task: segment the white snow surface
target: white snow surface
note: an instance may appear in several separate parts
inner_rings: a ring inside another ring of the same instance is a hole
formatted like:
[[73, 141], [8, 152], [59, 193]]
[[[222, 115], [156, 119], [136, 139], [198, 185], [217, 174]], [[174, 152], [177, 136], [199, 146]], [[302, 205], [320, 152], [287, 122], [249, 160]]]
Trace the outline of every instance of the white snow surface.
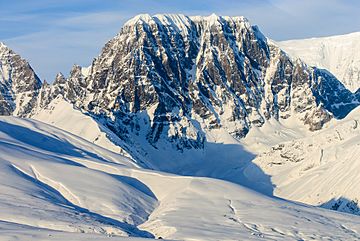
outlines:
[[73, 105], [66, 101], [60, 96], [55, 99], [48, 105], [44, 108], [39, 109], [32, 115], [32, 119], [35, 119], [52, 125], [76, 135], [81, 137], [93, 143], [111, 151], [118, 153], [122, 153], [128, 155], [119, 146], [114, 144], [115, 143], [120, 140], [113, 134], [108, 134], [111, 132], [106, 130], [106, 128], [102, 126], [91, 117], [80, 111], [74, 108]]
[[[277, 196], [292, 200], [355, 214], [360, 214], [358, 203], [360, 196], [357, 190], [360, 184], [360, 173], [359, 175], [360, 163], [359, 159], [360, 151], [360, 108], [357, 108], [344, 119], [340, 121], [333, 121], [329, 123], [327, 128], [310, 136], [282, 143], [275, 146], [269, 151], [259, 155], [253, 162], [267, 175], [271, 176], [271, 182], [275, 185], [274, 194]], [[254, 170], [250, 167], [245, 170], [250, 175], [255, 183], [257, 179], [255, 173], [259, 170]]]
[[176, 240], [334, 240], [354, 240], [360, 238], [360, 217], [335, 212], [324, 209], [286, 201], [261, 194], [236, 184], [216, 179], [176, 175], [138, 168], [130, 159], [102, 148], [67, 132], [35, 120], [12, 117], [0, 117], [0, 240], [99, 240], [107, 239], [122, 240], [117, 236], [159, 237]]
[[354, 92], [357, 91], [360, 86], [360, 32], [350, 34], [320, 38], [316, 38], [297, 40], [282, 41], [277, 43], [283, 50], [294, 57], [300, 58], [311, 65], [329, 70], [333, 74], [349, 89]]

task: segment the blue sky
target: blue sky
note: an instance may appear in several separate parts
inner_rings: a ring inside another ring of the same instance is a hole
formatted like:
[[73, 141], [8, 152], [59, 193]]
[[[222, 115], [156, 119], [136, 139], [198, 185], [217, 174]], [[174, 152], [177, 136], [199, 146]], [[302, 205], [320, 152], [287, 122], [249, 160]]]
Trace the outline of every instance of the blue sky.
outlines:
[[52, 81], [57, 72], [63, 72], [66, 76], [74, 63], [84, 66], [89, 65], [105, 43], [118, 33], [123, 23], [134, 15], [142, 13], [181, 13], [189, 15], [208, 15], [212, 13], [235, 16], [240, 15], [245, 16], [254, 24], [258, 25], [265, 35], [275, 40], [281, 40], [325, 36], [360, 31], [360, 0], [355, 0], [0, 0], [0, 40], [27, 59], [42, 79]]

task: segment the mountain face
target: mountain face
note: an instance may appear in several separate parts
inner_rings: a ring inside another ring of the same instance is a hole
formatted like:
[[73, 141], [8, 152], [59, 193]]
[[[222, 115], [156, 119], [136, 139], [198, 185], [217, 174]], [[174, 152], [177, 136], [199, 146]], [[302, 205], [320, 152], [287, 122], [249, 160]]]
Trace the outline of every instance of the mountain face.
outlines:
[[41, 82], [27, 61], [23, 59], [2, 43], [0, 43], [0, 115], [13, 115], [24, 116], [30, 112], [34, 102], [37, 97], [37, 92], [41, 86]]
[[257, 27], [252, 25], [243, 17], [221, 17], [214, 15], [207, 17], [189, 17], [182, 15], [139, 15], [125, 24], [120, 33], [106, 44], [101, 53], [86, 71], [75, 65], [68, 79], [59, 74], [53, 85], [44, 87], [41, 91], [39, 105], [44, 106], [59, 94], [79, 108], [90, 113], [103, 122], [115, 133], [130, 145], [140, 145], [140, 140], [146, 139], [153, 148], [158, 148], [158, 142], [165, 140], [178, 150], [203, 148], [206, 141], [206, 131], [214, 129], [224, 129], [236, 138], [241, 138], [247, 135], [252, 126], [262, 126], [269, 118], [284, 119], [294, 116], [311, 130], [318, 130], [333, 117], [342, 118], [359, 104], [359, 95], [350, 93], [336, 78], [326, 71], [308, 66], [299, 60], [293, 60], [276, 45], [264, 37]]
[[135, 159], [142, 159], [151, 151], [162, 153], [162, 149], [175, 149], [181, 152], [187, 149], [203, 149], [207, 141], [207, 133], [212, 130], [223, 130], [238, 139], [246, 136], [252, 127], [261, 127], [268, 119], [285, 120], [291, 117], [301, 122], [311, 130], [318, 130], [332, 118], [343, 118], [359, 104], [360, 94], [353, 94], [348, 90], [330, 73], [320, 69], [309, 67], [300, 60], [293, 60], [272, 42], [265, 38], [256, 26], [252, 26], [244, 17], [221, 17], [214, 15], [206, 17], [189, 17], [182, 15], [139, 15], [127, 22], [117, 36], [108, 42], [89, 68], [74, 66], [68, 79], [60, 73], [52, 85], [44, 84], [40, 89], [37, 77], [33, 74], [33, 91], [38, 98], [32, 104], [30, 112], [24, 111], [14, 114], [32, 116], [45, 107], [54, 99], [61, 96], [79, 109], [89, 114], [113, 132], [128, 146], [136, 147]]
[[353, 92], [356, 92], [360, 87], [360, 32], [349, 34], [329, 37], [305, 39], [301, 40], [292, 40], [280, 42], [278, 43], [281, 48], [291, 55], [303, 59], [307, 64], [321, 68], [325, 68], [335, 75], [347, 88]]
[[[356, 147], [347, 142], [357, 143], [357, 127], [352, 129], [352, 122], [325, 133], [322, 127], [334, 124], [336, 119], [344, 119], [360, 102], [360, 91], [353, 93], [328, 71], [315, 67], [310, 67], [301, 60], [291, 58], [273, 42], [266, 38], [257, 27], [251, 25], [244, 17], [221, 17], [214, 15], [206, 17], [189, 17], [182, 15], [139, 15], [127, 22], [118, 35], [107, 43], [100, 54], [88, 68], [74, 65], [68, 78], [59, 72], [53, 84], [42, 83], [26, 61], [2, 44], [0, 50], [1, 76], [0, 107], [1, 115], [12, 115], [37, 119], [57, 126], [105, 148], [130, 157], [129, 163], [136, 163], [136, 166], [190, 176], [204, 176], [227, 180], [268, 194], [330, 208], [360, 214], [356, 208], [360, 196], [354, 195], [357, 185], [344, 182], [339, 176], [339, 182], [330, 182], [332, 175], [348, 175], [337, 157], [337, 152], [341, 156]], [[283, 144], [255, 158], [257, 153], [243, 147], [242, 143], [251, 142], [253, 148], [310, 135], [314, 130], [319, 137], [317, 143], [310, 137]], [[156, 199], [150, 198], [147, 214], [166, 211], [169, 203], [187, 198], [188, 185], [186, 177], [184, 192], [177, 196], [171, 191], [163, 207], [154, 209], [162, 193]], [[152, 214], [145, 227], [151, 231], [172, 234], [178, 216], [166, 219], [169, 229], [157, 231], [157, 216]], [[121, 220], [137, 225], [144, 221], [148, 216]], [[232, 203], [221, 194], [218, 201], [233, 211]], [[311, 188], [324, 180], [330, 181], [321, 186], [326, 192]], [[356, 152], [346, 159], [347, 163], [355, 163]], [[146, 177], [139, 183], [154, 183]], [[196, 180], [192, 187], [200, 192], [206, 192], [197, 187]], [[85, 152], [80, 155], [85, 159], [89, 159], [89, 153]], [[302, 183], [311, 183], [304, 190], [300, 188]], [[341, 140], [337, 142], [337, 134], [348, 137]], [[184, 211], [190, 205], [186, 202], [181, 204]], [[164, 180], [164, 188], [172, 178]], [[206, 180], [201, 185], [212, 186]], [[107, 162], [98, 169], [104, 170]], [[223, 187], [220, 183], [215, 193]], [[322, 170], [331, 170], [329, 175]], [[76, 152], [73, 160], [78, 161]], [[289, 190], [297, 190], [296, 195]], [[356, 172], [351, 175], [356, 179]], [[338, 144], [343, 146], [337, 150]], [[183, 216], [190, 216], [185, 212]]]

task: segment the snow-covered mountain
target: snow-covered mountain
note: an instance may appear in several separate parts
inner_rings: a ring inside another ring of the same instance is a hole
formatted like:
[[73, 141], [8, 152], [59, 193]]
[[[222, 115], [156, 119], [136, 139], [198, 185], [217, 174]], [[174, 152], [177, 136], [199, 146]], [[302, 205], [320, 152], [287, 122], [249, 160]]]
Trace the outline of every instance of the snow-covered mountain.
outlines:
[[179, 176], [140, 168], [129, 159], [99, 147], [67, 132], [34, 120], [11, 117], [0, 117], [0, 210], [0, 240], [86, 240], [106, 240], [113, 236], [111, 240], [124, 240], [116, 235], [139, 237], [159, 237], [175, 240], [304, 240], [314, 239], [349, 240], [360, 239], [360, 217], [333, 212], [328, 210], [294, 203], [262, 195], [238, 185], [215, 179]]
[[[352, 93], [328, 71], [307, 65], [301, 60], [289, 56], [243, 17], [164, 15], [151, 16], [144, 13], [128, 21], [117, 36], [108, 42], [90, 67], [73, 66], [68, 78], [59, 72], [52, 84], [41, 83], [28, 63], [3, 44], [0, 49], [1, 91], [1, 114], [28, 117], [56, 126], [60, 130], [33, 120], [22, 120], [12, 117], [2, 118], [1, 152], [7, 153], [0, 161], [4, 161], [4, 177], [22, 185], [27, 181], [19, 196], [24, 195], [19, 206], [25, 211], [31, 203], [48, 208], [45, 212], [35, 209], [19, 219], [19, 213], [4, 213], [2, 226], [9, 228], [14, 225], [20, 236], [36, 227], [67, 232], [113, 233], [136, 236], [152, 236], [179, 239], [211, 240], [256, 239], [264, 237], [268, 239], [319, 239], [325, 235], [330, 227], [332, 239], [358, 238], [358, 219], [318, 209], [263, 196], [267, 194], [343, 211], [349, 211], [346, 207], [357, 208], [358, 195], [349, 195], [358, 187], [356, 182], [349, 186], [350, 179], [344, 179], [348, 169], [356, 165], [356, 160], [349, 157], [344, 163], [345, 169], [331, 153], [335, 150], [342, 155], [354, 152], [357, 130], [349, 128], [358, 116], [350, 112], [360, 104], [360, 92]], [[329, 178], [336, 176], [336, 183], [324, 183], [320, 192], [312, 187]], [[335, 142], [337, 134], [345, 136], [349, 143]], [[321, 164], [316, 163], [319, 145], [322, 150]], [[244, 187], [250, 187], [264, 194], [258, 194]], [[10, 204], [5, 194], [0, 200]], [[34, 198], [30, 193], [39, 193]]]
[[298, 40], [294, 40], [279, 42], [278, 43], [281, 48], [291, 55], [303, 59], [307, 64], [321, 68], [324, 68], [328, 70], [338, 78], [347, 88], [353, 92], [356, 92], [360, 87], [360, 32], [351, 33], [351, 34], [327, 37]]
[[333, 118], [343, 118], [354, 108], [359, 105], [360, 93], [354, 94], [345, 88], [336, 78], [326, 71], [310, 67], [299, 60], [293, 60], [289, 57], [272, 42], [265, 38], [256, 26], [252, 26], [245, 17], [222, 17], [214, 15], [206, 17], [190, 17], [182, 15], [158, 15], [152, 16], [146, 14], [137, 16], [126, 23], [119, 34], [107, 43], [100, 54], [87, 69], [75, 65], [67, 79], [60, 73], [52, 85], [44, 84], [39, 92], [39, 97], [29, 116], [35, 116], [54, 100], [60, 96], [83, 112], [89, 115], [119, 138], [123, 149], [145, 166], [169, 171], [182, 168], [184, 164], [176, 161], [169, 163], [167, 151], [180, 154], [176, 160], [185, 158], [182, 153], [198, 149], [201, 154], [210, 141], [208, 133], [218, 130], [237, 139], [243, 138], [255, 127], [262, 127], [269, 119], [282, 120], [294, 119], [312, 131], [321, 129], [323, 125]]
[[37, 96], [37, 92], [41, 86], [41, 82], [27, 61], [23, 59], [2, 43], [0, 41], [0, 115], [13, 115], [23, 116], [29, 113]]

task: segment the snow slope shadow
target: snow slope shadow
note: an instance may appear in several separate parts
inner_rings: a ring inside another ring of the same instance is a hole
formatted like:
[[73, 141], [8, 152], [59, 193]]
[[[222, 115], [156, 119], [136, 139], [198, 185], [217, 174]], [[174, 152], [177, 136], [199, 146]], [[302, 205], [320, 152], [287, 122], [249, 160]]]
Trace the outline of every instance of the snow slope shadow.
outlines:
[[[11, 148], [16, 151], [23, 154], [25, 156], [30, 156], [38, 158], [38, 160], [42, 160], [43, 158], [43, 153], [39, 152], [41, 151], [36, 151], [14, 143], [8, 143], [0, 140], [0, 145], [3, 147]], [[85, 167], [85, 166], [81, 164], [59, 156], [48, 154], [46, 155], [50, 158], [52, 158], [52, 161], [56, 162], [60, 162], [69, 165], [81, 167]]]
[[150, 188], [140, 181], [139, 180], [132, 177], [119, 175], [111, 174], [111, 176], [115, 178], [121, 182], [126, 184], [145, 194], [156, 200], [157, 200], [157, 198]]
[[[256, 156], [252, 153], [244, 149], [241, 143], [240, 143], [227, 133], [220, 134], [218, 139], [225, 142], [220, 142], [210, 141], [206, 138], [199, 138], [199, 136], [205, 137], [206, 133], [202, 131], [200, 123], [193, 119], [191, 123], [194, 127], [194, 135], [192, 139], [186, 135], [176, 135], [168, 136], [172, 131], [169, 125], [163, 125], [159, 129], [155, 124], [151, 125], [150, 116], [146, 112], [138, 114], [134, 123], [139, 123], [138, 131], [132, 129], [130, 124], [127, 125], [123, 124], [124, 129], [122, 132], [118, 130], [113, 126], [108, 126], [109, 130], [130, 144], [126, 146], [120, 146], [125, 150], [144, 168], [157, 170], [170, 173], [187, 176], [207, 177], [224, 180], [245, 186], [270, 196], [273, 196], [274, 185], [272, 184], [270, 176], [267, 175], [252, 161]], [[149, 139], [149, 132], [160, 129], [156, 140]], [[177, 126], [175, 120], [173, 126]], [[117, 122], [121, 123], [120, 118]]]
[[153, 165], [159, 170], [181, 175], [188, 176], [208, 177], [227, 181], [242, 185], [267, 195], [273, 196], [274, 186], [271, 181], [271, 177], [263, 172], [261, 168], [251, 161], [256, 157], [253, 153], [246, 151], [240, 143], [232, 143], [234, 144], [210, 142], [205, 141], [203, 149], [196, 149], [184, 150], [180, 152], [173, 151], [167, 154], [166, 150], [171, 150], [171, 147], [157, 150], [153, 151], [147, 150], [148, 153], [152, 153], [148, 157]]
[[229, 144], [223, 143], [205, 142], [205, 155], [203, 159], [204, 165], [210, 166], [211, 170], [207, 176], [228, 181], [245, 186], [262, 193], [271, 196], [273, 196], [274, 186], [269, 175], [265, 174], [261, 168], [251, 161], [257, 156], [245, 150], [241, 144]]
[[47, 135], [30, 129], [19, 125], [10, 124], [9, 122], [0, 121], [1, 132], [16, 140], [21, 142], [25, 144], [36, 148], [42, 150], [61, 155], [67, 155], [80, 158], [89, 157], [95, 158], [105, 162], [109, 161], [94, 153], [80, 148], [75, 146], [66, 140], [63, 140], [56, 136]]

